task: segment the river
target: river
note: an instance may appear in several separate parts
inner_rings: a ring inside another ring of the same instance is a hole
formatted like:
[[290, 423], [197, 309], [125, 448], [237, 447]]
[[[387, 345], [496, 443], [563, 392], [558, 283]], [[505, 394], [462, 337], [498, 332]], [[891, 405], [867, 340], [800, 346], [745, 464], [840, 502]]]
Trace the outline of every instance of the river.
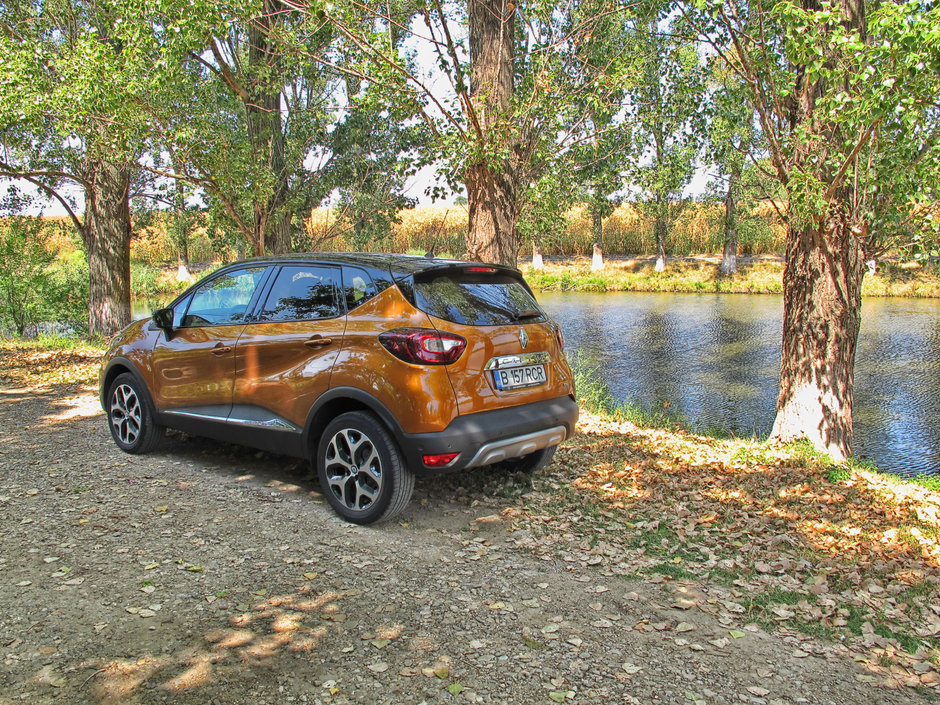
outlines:
[[[634, 401], [648, 408], [669, 409], [694, 426], [721, 426], [739, 435], [767, 435], [772, 426], [778, 389], [782, 326], [782, 300], [779, 296], [728, 294], [613, 293], [601, 294], [544, 292], [537, 295], [542, 305], [562, 326], [569, 356], [578, 351], [618, 399]], [[898, 475], [940, 474], [940, 300], [866, 297], [863, 304], [855, 377], [855, 455]]]
[[[569, 357], [580, 351], [584, 362], [593, 368], [617, 399], [634, 401], [647, 408], [669, 409], [694, 427], [721, 427], [741, 436], [767, 435], [772, 426], [778, 388], [782, 325], [782, 301], [780, 296], [735, 294], [603, 293], [543, 292], [537, 295], [542, 306], [562, 325]], [[940, 474], [940, 299], [864, 298], [856, 366], [855, 455], [898, 475]], [[149, 308], [137, 302], [135, 317], [149, 314]]]

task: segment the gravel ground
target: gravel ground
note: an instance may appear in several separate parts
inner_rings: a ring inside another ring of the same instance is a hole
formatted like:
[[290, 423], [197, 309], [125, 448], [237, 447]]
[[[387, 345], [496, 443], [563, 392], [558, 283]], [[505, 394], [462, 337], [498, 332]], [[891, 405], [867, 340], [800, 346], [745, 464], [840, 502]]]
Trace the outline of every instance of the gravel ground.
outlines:
[[45, 391], [0, 388], [0, 703], [373, 703], [762, 703], [879, 704], [935, 702], [930, 692], [873, 688], [860, 665], [845, 658], [807, 653], [795, 639], [765, 633], [753, 625], [728, 623], [696, 607], [700, 595], [694, 582], [654, 584], [609, 577], [553, 559], [539, 560], [525, 550], [525, 532], [513, 531], [502, 513], [512, 501], [472, 492], [455, 496], [452, 482], [419, 479], [413, 504], [397, 522], [370, 528], [345, 524], [330, 511], [300, 462], [175, 434], [158, 452], [145, 457], [126, 456], [112, 444], [93, 392], [62, 387]]

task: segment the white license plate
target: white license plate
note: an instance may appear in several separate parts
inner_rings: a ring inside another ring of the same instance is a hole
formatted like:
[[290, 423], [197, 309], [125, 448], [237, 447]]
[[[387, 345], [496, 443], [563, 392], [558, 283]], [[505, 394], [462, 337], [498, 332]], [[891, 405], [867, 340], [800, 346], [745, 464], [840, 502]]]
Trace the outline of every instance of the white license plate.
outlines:
[[495, 384], [496, 387], [501, 390], [532, 386], [545, 383], [547, 380], [545, 366], [540, 364], [513, 368], [499, 369], [493, 371]]

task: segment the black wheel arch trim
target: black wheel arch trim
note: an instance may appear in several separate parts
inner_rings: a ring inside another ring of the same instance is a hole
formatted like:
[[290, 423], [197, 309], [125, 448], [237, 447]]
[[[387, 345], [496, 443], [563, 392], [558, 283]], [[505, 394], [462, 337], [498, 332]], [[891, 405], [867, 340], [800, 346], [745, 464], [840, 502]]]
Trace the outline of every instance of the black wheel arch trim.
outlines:
[[[102, 408], [107, 412], [107, 395], [110, 384], [105, 384], [109, 377], [116, 377], [125, 372], [131, 374], [139, 386], [139, 392], [141, 392], [152, 418], [157, 418], [157, 412], [151, 396], [150, 390], [136, 365], [129, 359], [125, 357], [113, 357], [107, 364], [100, 376], [99, 396]], [[123, 371], [113, 375], [112, 372], [115, 367], [121, 367]]]
[[[321, 411], [330, 403], [347, 400], [351, 400], [362, 405], [377, 416], [388, 429], [399, 444], [404, 436], [404, 432], [394, 415], [384, 404], [371, 394], [355, 387], [336, 387], [330, 389], [319, 397], [309, 411], [304, 425], [303, 438], [304, 447], [311, 448], [320, 438], [311, 438], [311, 434], [315, 420]], [[328, 425], [330, 419], [324, 425]]]

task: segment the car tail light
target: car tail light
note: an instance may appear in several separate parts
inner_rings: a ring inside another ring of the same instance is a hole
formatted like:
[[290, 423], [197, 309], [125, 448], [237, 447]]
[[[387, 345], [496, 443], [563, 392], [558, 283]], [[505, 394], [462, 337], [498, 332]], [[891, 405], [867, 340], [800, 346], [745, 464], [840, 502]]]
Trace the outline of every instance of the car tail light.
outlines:
[[555, 336], [558, 342], [561, 351], [564, 351], [565, 344], [564, 341], [564, 336], [560, 325], [554, 323], [553, 325]]
[[467, 340], [458, 335], [425, 328], [399, 328], [379, 334], [379, 340], [386, 349], [399, 359], [412, 364], [450, 364], [459, 359], [467, 344]]
[[455, 453], [450, 453], [430, 455], [424, 455], [422, 459], [425, 466], [429, 468], [438, 468], [448, 466], [460, 453], [454, 452]]

